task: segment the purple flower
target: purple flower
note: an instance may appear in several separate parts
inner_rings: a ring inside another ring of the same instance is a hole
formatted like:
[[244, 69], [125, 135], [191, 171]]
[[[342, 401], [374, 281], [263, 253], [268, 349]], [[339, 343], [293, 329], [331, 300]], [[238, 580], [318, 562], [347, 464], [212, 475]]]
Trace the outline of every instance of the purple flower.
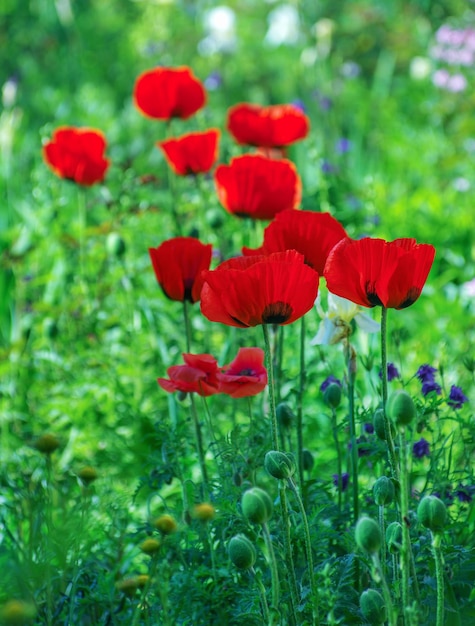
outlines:
[[322, 173], [327, 174], [332, 174], [337, 172], [337, 168], [332, 164], [328, 161], [324, 160], [321, 165], [321, 169]]
[[293, 106], [305, 113], [307, 109], [305, 103], [300, 99], [296, 99], [292, 101]]
[[[389, 382], [395, 379], [400, 378], [400, 375], [396, 367], [393, 363], [387, 363], [387, 379]], [[382, 378], [382, 370], [380, 369], [379, 373], [379, 377]]]
[[440, 386], [437, 382], [427, 380], [429, 381], [424, 382], [422, 386], [422, 394], [426, 397], [429, 393], [434, 392], [438, 395], [440, 395], [442, 390]]
[[365, 423], [363, 427], [366, 434], [373, 434], [374, 432], [374, 427], [372, 423]]
[[[367, 438], [363, 435], [356, 439], [356, 444], [358, 457], [370, 456], [371, 452], [371, 446], [368, 442]], [[352, 447], [351, 440], [347, 446], [350, 451]]]
[[416, 373], [416, 377], [423, 383], [428, 382], [433, 382], [435, 373], [437, 372], [437, 368], [435, 368], [428, 364], [424, 364], [419, 367]]
[[211, 91], [218, 89], [222, 84], [223, 80], [222, 79], [222, 75], [217, 71], [213, 71], [207, 77], [204, 82], [206, 88]]
[[342, 382], [333, 375], [329, 375], [322, 383], [320, 387], [320, 391], [323, 393], [331, 383], [336, 384], [342, 387]]
[[450, 390], [449, 397], [447, 404], [455, 409], [460, 409], [464, 403], [468, 401], [468, 398], [464, 394], [461, 388], [457, 386], [452, 385]]
[[349, 152], [352, 146], [352, 142], [348, 139], [343, 137], [336, 142], [335, 147], [335, 151], [339, 154], [343, 154]]
[[416, 458], [422, 458], [430, 455], [430, 446], [428, 441], [422, 438], [413, 444], [412, 454]]
[[459, 485], [455, 492], [455, 496], [457, 497], [460, 502], [464, 502], [468, 503], [472, 501], [472, 495], [475, 491], [474, 486]]
[[[347, 489], [349, 481], [349, 474], [345, 472], [341, 474], [341, 491], [343, 492]], [[333, 474], [332, 479], [333, 477], [333, 485], [338, 488], [339, 484], [339, 475], [337, 474]]]

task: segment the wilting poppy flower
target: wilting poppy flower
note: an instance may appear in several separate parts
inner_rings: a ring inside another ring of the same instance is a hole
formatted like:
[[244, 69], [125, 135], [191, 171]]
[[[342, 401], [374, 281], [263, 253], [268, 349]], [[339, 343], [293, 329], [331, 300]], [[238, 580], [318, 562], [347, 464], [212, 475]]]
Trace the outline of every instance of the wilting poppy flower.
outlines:
[[212, 355], [206, 354], [182, 354], [186, 365], [179, 365], [168, 368], [167, 373], [170, 379], [160, 378], [157, 379], [158, 384], [167, 392], [174, 392], [176, 391], [196, 393], [201, 396], [209, 396], [218, 393], [218, 383], [217, 378], [218, 368], [216, 359]]
[[265, 352], [262, 349], [256, 347], [252, 348], [240, 348], [236, 357], [231, 363], [223, 368], [223, 372], [217, 374], [219, 392], [227, 394], [234, 398], [246, 397], [256, 395], [265, 389], [267, 383], [267, 371], [264, 365]]
[[301, 210], [297, 211], [288, 209], [278, 213], [275, 218], [265, 229], [263, 246], [254, 250], [247, 248], [243, 248], [243, 254], [247, 255], [258, 254], [268, 254], [290, 249], [294, 249], [304, 255], [306, 263], [322, 275], [327, 257], [333, 247], [343, 238], [347, 237], [346, 231], [340, 223], [328, 213], [321, 213]]
[[325, 266], [324, 273], [329, 290], [333, 293], [366, 307], [382, 306], [388, 308], [403, 309], [413, 304], [419, 297], [432, 265], [436, 250], [431, 244], [417, 244], [416, 240], [408, 238], [397, 239], [391, 242], [380, 239], [365, 238], [360, 240], [345, 239], [339, 242], [330, 253]]
[[275, 160], [259, 155], [244, 155], [232, 159], [230, 165], [220, 165], [215, 171], [215, 180], [218, 197], [223, 206], [231, 213], [240, 217], [250, 217], [254, 219], [270, 220], [278, 213], [286, 209], [296, 209], [301, 201], [301, 181], [294, 164], [287, 160]]
[[106, 147], [106, 141], [104, 135], [98, 130], [85, 128], [61, 127], [54, 131], [52, 140], [43, 146], [43, 156], [45, 161], [57, 176], [71, 180], [80, 185], [89, 186], [103, 181], [110, 162], [104, 155]]
[[291, 104], [281, 105], [262, 106], [248, 103], [241, 103], [230, 108], [228, 112], [227, 129], [238, 143], [248, 145], [267, 148], [273, 148], [287, 146], [306, 137], [309, 131], [310, 124], [307, 116], [297, 107]]
[[150, 248], [149, 253], [157, 280], [165, 294], [169, 299], [182, 302], [186, 300], [192, 303], [197, 302], [200, 298], [200, 294], [203, 282], [201, 275], [202, 270], [208, 270], [211, 261], [212, 249], [211, 244], [203, 244], [197, 239], [190, 237], [177, 237], [166, 241], [156, 248]]
[[169, 120], [173, 118], [188, 119], [206, 104], [206, 94], [203, 84], [195, 77], [190, 68], [186, 67], [172, 68], [158, 67], [144, 72], [137, 78], [134, 88], [134, 103], [141, 113], [150, 118], [162, 120]]
[[303, 262], [305, 257], [293, 250], [267, 256], [239, 257], [228, 260], [218, 266], [216, 270], [203, 272], [204, 285], [201, 294], [201, 311], [209, 320], [237, 327], [250, 327], [262, 324], [288, 324], [303, 316], [312, 307], [318, 292], [319, 275]]
[[211, 169], [217, 159], [218, 149], [219, 130], [213, 129], [203, 132], [190, 133], [177, 138], [169, 139], [156, 144], [162, 150], [169, 165], [177, 175], [185, 176], [192, 174], [206, 173]]

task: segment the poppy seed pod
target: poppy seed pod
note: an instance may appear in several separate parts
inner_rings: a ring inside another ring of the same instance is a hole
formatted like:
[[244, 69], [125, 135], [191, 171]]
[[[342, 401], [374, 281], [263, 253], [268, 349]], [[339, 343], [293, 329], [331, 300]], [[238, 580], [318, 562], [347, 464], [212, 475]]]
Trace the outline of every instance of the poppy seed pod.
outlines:
[[273, 509], [273, 505], [272, 500], [266, 491], [258, 487], [253, 487], [245, 492], [242, 497], [242, 511], [246, 518], [255, 523], [264, 524], [268, 522], [272, 515]]
[[77, 472], [77, 476], [84, 485], [88, 486], [98, 478], [98, 473], [96, 469], [90, 466], [85, 466]]
[[376, 521], [368, 517], [364, 516], [359, 519], [356, 525], [355, 532], [355, 539], [359, 548], [370, 554], [376, 554], [380, 549], [382, 542], [382, 538], [380, 528]]
[[400, 551], [402, 544], [402, 525], [398, 522], [391, 522], [387, 527], [385, 535], [386, 542], [388, 549], [391, 554], [396, 554]]
[[287, 403], [279, 403], [276, 408], [276, 414], [279, 425], [286, 429], [291, 427], [292, 424], [295, 419], [295, 415], [290, 407]]
[[375, 502], [378, 506], [384, 506], [393, 502], [395, 495], [395, 489], [394, 484], [392, 480], [384, 476], [382, 476], [374, 483], [373, 488], [373, 495]]
[[387, 413], [390, 419], [400, 426], [405, 426], [411, 423], [411, 421], [416, 417], [416, 408], [413, 399], [408, 393], [403, 390], [398, 390], [391, 394], [387, 402], [386, 407]]
[[[373, 416], [373, 424], [375, 432], [378, 438], [384, 441], [386, 440], [386, 434], [384, 424], [384, 412], [382, 408], [378, 408], [375, 412]], [[394, 438], [396, 432], [394, 424], [390, 421], [390, 426], [391, 434]]]
[[302, 457], [303, 469], [306, 471], [310, 472], [312, 469], [314, 465], [314, 459], [313, 455], [310, 450], [306, 449], [303, 449], [302, 453]]
[[447, 511], [444, 502], [435, 496], [430, 495], [423, 498], [419, 504], [417, 512], [418, 521], [424, 526], [434, 533], [442, 533], [447, 521]]
[[387, 610], [385, 602], [381, 594], [377, 591], [373, 589], [368, 589], [361, 594], [360, 599], [360, 607], [364, 618], [372, 626], [379, 626], [385, 623], [387, 619]]
[[326, 404], [330, 407], [336, 409], [340, 405], [342, 393], [341, 386], [335, 383], [330, 383], [324, 392], [323, 397]]
[[247, 569], [252, 568], [256, 560], [256, 552], [254, 546], [246, 536], [240, 534], [231, 538], [228, 544], [228, 553], [231, 560], [236, 567], [240, 569]]
[[278, 479], [285, 479], [289, 478], [294, 474], [296, 467], [295, 461], [293, 455], [277, 451], [270, 451], [266, 453], [264, 463], [265, 468], [270, 475]]

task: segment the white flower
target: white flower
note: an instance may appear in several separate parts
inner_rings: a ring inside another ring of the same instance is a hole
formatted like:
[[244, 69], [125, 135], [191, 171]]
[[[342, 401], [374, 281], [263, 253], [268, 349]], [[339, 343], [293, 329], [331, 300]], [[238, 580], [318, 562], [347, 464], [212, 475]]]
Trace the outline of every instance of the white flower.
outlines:
[[311, 345], [328, 345], [333, 344], [348, 336], [351, 330], [350, 325], [353, 318], [359, 328], [368, 333], [378, 332], [380, 329], [380, 324], [374, 320], [368, 315], [361, 312], [361, 307], [354, 303], [348, 300], [335, 295], [329, 292], [327, 300], [328, 302], [328, 312], [324, 312], [321, 305], [321, 297], [319, 293], [315, 304], [319, 315], [322, 319], [319, 329], [315, 337], [311, 341]]
[[298, 12], [296, 8], [289, 4], [283, 4], [270, 12], [268, 16], [268, 21], [269, 27], [264, 40], [271, 45], [278, 46], [282, 44], [292, 45], [298, 42], [300, 34], [300, 25]]
[[208, 36], [199, 42], [199, 51], [205, 55], [211, 55], [220, 52], [230, 53], [235, 49], [237, 41], [236, 30], [236, 14], [229, 6], [221, 5], [212, 9], [205, 13], [203, 23]]

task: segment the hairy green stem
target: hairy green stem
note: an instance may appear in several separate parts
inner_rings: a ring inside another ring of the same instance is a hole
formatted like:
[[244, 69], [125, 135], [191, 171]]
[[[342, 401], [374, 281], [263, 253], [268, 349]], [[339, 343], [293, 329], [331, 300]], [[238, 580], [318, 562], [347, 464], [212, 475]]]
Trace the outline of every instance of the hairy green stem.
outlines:
[[305, 317], [302, 315], [300, 325], [300, 361], [299, 384], [297, 402], [297, 459], [299, 483], [301, 487], [303, 487], [304, 481], [303, 458], [303, 398], [306, 378], [305, 363]]
[[386, 407], [388, 396], [387, 361], [387, 308], [382, 306], [381, 319], [381, 365], [382, 387], [382, 408], [383, 412], [384, 428], [385, 435], [388, 448], [389, 461], [393, 478], [399, 481], [399, 468], [396, 455], [394, 443], [392, 435], [390, 422], [386, 412]]
[[251, 567], [250, 571], [254, 578], [259, 591], [260, 601], [264, 620], [268, 623], [270, 622], [269, 611], [268, 605], [266, 597], [266, 591], [261, 579], [260, 575], [257, 574], [253, 567]]
[[387, 608], [389, 624], [391, 626], [397, 626], [397, 616], [395, 611], [393, 605], [389, 588], [381, 566], [381, 562], [378, 553], [372, 553], [372, 560], [376, 575], [375, 577], [377, 582], [381, 583], [383, 593], [383, 597]]
[[279, 495], [282, 518], [284, 526], [284, 541], [287, 570], [290, 576], [289, 585], [292, 611], [292, 615], [296, 624], [299, 624], [299, 619], [297, 615], [298, 597], [297, 583], [293, 558], [290, 530], [290, 522], [287, 503], [286, 490], [285, 481], [279, 481]]
[[401, 505], [400, 510], [401, 514], [402, 532], [402, 545], [400, 559], [401, 578], [403, 614], [405, 619], [407, 610], [410, 604], [410, 587], [409, 582], [410, 560], [410, 548], [409, 515], [409, 491], [407, 465], [407, 446], [404, 432], [400, 432], [400, 442], [401, 470], [400, 475]]
[[342, 503], [342, 458], [340, 446], [338, 437], [337, 416], [335, 407], [331, 407], [332, 415], [332, 431], [337, 457], [337, 476], [338, 484], [337, 482], [338, 494], [338, 509], [339, 515], [341, 515]]
[[287, 479], [289, 487], [293, 493], [297, 501], [304, 527], [304, 539], [307, 561], [307, 566], [312, 596], [312, 606], [313, 624], [319, 624], [319, 593], [316, 585], [314, 573], [312, 550], [310, 532], [305, 508], [297, 487], [291, 476]]
[[348, 387], [349, 419], [350, 432], [351, 450], [352, 491], [353, 497], [353, 517], [355, 524], [359, 517], [359, 492], [358, 469], [358, 454], [356, 440], [355, 413], [354, 406], [354, 385], [356, 373], [356, 366], [354, 353], [349, 340], [346, 343], [346, 352]]
[[269, 337], [269, 333], [267, 324], [262, 324], [264, 338], [266, 365], [268, 372], [268, 379], [269, 395], [271, 427], [272, 447], [273, 450], [279, 451], [278, 432], [278, 428], [276, 412], [275, 397], [275, 391], [273, 367], [272, 357]]
[[443, 567], [443, 561], [441, 549], [441, 543], [442, 535], [439, 533], [432, 533], [432, 548], [434, 557], [436, 572], [437, 596], [437, 603], [436, 626], [444, 626], [444, 590]]
[[204, 498], [209, 498], [209, 489], [207, 468], [206, 467], [201, 426], [197, 412], [194, 394], [190, 393], [190, 402], [195, 438], [195, 444], [196, 446], [203, 484], [203, 494]]
[[274, 620], [274, 616], [279, 613], [280, 586], [277, 562], [267, 522], [262, 525], [263, 534], [269, 558], [269, 563], [271, 571], [272, 602], [272, 615], [269, 623], [272, 624]]

